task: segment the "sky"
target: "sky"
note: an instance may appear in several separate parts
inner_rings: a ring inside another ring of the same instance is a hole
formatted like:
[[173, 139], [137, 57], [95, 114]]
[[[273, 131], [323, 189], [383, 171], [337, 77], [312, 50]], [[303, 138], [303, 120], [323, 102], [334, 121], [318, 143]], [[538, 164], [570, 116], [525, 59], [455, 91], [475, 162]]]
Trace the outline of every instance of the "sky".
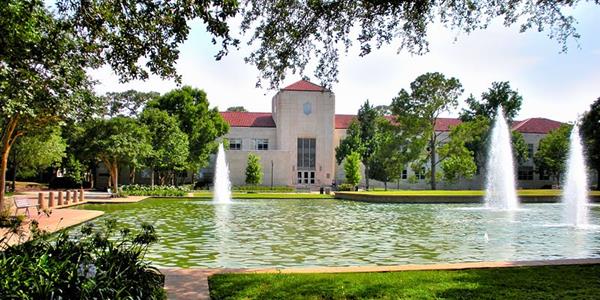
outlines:
[[[470, 93], [479, 98], [482, 92], [488, 89], [493, 81], [508, 81], [523, 97], [522, 109], [516, 119], [542, 117], [565, 122], [574, 122], [600, 95], [600, 27], [597, 22], [600, 12], [600, 6], [591, 4], [581, 4], [572, 12], [578, 22], [576, 28], [581, 37], [578, 41], [569, 40], [567, 53], [561, 53], [561, 44], [547, 37], [547, 32], [528, 31], [520, 34], [517, 26], [506, 28], [497, 19], [486, 29], [467, 34], [449, 30], [438, 25], [431, 26], [429, 34], [430, 50], [426, 55], [411, 55], [405, 51], [397, 53], [397, 44], [386, 45], [364, 57], [359, 57], [357, 48], [351, 49], [349, 54], [340, 56], [338, 82], [331, 87], [336, 97], [336, 114], [355, 114], [367, 98], [374, 105], [389, 104], [402, 88], [408, 89], [412, 81], [418, 76], [427, 72], [441, 72], [448, 77], [455, 77], [459, 79], [465, 91], [461, 99], [461, 105]], [[216, 106], [222, 111], [231, 106], [243, 106], [252, 112], [271, 112], [271, 99], [277, 90], [255, 88], [259, 72], [255, 67], [244, 62], [243, 58], [249, 53], [249, 49], [234, 50], [219, 62], [213, 58], [219, 49], [210, 43], [210, 37], [200, 21], [192, 21], [189, 39], [180, 46], [180, 58], [177, 64], [177, 71], [182, 77], [182, 84], [206, 90], [211, 106]], [[136, 81], [120, 84], [117, 77], [108, 67], [90, 72], [91, 76], [100, 82], [96, 87], [96, 92], [100, 94], [131, 89], [164, 93], [179, 86], [173, 81], [152, 77], [145, 81]], [[300, 75], [288, 74], [281, 88], [301, 79]], [[460, 109], [443, 115], [449, 117], [457, 117]], [[318, 84], [309, 67], [305, 74]]]

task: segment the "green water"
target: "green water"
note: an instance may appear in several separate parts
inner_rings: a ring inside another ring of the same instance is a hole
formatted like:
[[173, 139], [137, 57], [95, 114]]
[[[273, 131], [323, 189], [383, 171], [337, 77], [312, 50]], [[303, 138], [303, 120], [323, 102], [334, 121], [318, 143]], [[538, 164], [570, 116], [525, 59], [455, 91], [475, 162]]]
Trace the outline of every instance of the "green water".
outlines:
[[[521, 210], [514, 212], [500, 212], [481, 209], [479, 205], [453, 204], [376, 204], [331, 200], [236, 200], [230, 205], [214, 204], [209, 201], [189, 199], [149, 199], [135, 204], [86, 205], [81, 208], [106, 211], [106, 215], [92, 222], [99, 222], [108, 216], [123, 224], [136, 225], [145, 221], [155, 225], [160, 241], [151, 248], [147, 257], [160, 267], [231, 267], [320, 266], [379, 265], [418, 264], [448, 262], [521, 260], [600, 257], [600, 229], [596, 226], [583, 230], [562, 225], [561, 204], [539, 204], [523, 205]], [[590, 213], [591, 224], [600, 224], [600, 207], [593, 206]]]

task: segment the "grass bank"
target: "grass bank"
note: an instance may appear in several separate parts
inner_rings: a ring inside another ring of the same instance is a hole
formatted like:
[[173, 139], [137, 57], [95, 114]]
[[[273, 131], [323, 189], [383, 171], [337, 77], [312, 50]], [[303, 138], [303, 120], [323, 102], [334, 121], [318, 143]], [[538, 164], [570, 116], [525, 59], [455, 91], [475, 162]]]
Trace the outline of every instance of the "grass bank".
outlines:
[[[311, 193], [250, 193], [232, 192], [232, 199], [331, 199], [334, 197], [332, 195]], [[192, 196], [196, 198], [207, 199], [212, 199], [213, 197], [212, 192], [194, 192]]]
[[209, 278], [211, 299], [596, 299], [600, 293], [600, 265], [572, 265], [570, 266], [551, 266], [437, 271], [413, 271], [378, 273], [301, 274], [218, 274]]
[[[349, 193], [364, 194], [369, 195], [402, 196], [484, 196], [486, 191], [480, 190], [389, 190], [387, 191], [376, 191], [354, 192], [346, 192]], [[542, 189], [525, 189], [517, 191], [518, 196], [527, 196], [538, 197], [549, 196], [553, 197], [562, 195], [562, 190]], [[600, 196], [600, 191], [590, 191], [589, 196]]]

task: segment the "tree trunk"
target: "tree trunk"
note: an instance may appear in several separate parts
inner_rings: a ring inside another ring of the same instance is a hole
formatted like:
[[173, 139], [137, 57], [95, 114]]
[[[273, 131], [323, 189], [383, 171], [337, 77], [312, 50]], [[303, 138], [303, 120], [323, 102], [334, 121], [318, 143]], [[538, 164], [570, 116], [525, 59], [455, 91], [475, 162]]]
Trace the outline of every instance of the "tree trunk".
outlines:
[[430, 149], [431, 153], [430, 157], [431, 159], [430, 163], [431, 171], [430, 169], [431, 179], [431, 188], [432, 190], [436, 190], [436, 171], [435, 167], [436, 159], [435, 138], [433, 136], [430, 142]]
[[154, 167], [149, 168], [151, 169], [151, 187], [154, 187], [155, 173], [155, 172], [153, 168]]
[[10, 118], [2, 136], [2, 151], [0, 161], [0, 210], [3, 210], [5, 206], [6, 180], [6, 173], [9, 153], [12, 145], [18, 136], [19, 134], [12, 135], [14, 134], [18, 121], [18, 116]]
[[135, 179], [136, 175], [135, 177], [136, 170], [135, 166], [132, 166], [130, 172], [130, 184], [135, 184]]
[[387, 191], [387, 181], [384, 181], [384, 190]]
[[599, 191], [600, 191], [600, 168], [597, 168], [596, 171], [596, 190]]
[[366, 189], [368, 192], [369, 188], [369, 168], [368, 164], [365, 164], [365, 177]]

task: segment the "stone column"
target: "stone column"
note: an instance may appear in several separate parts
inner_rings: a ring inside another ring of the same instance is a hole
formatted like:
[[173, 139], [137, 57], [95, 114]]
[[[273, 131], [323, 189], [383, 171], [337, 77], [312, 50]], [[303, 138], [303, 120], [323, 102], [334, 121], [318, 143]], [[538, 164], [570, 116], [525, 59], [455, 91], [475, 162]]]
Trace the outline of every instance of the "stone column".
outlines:
[[38, 192], [38, 204], [40, 209], [42, 209], [46, 208], [46, 202], [45, 204], [44, 194], [40, 192], [39, 194]]
[[65, 191], [66, 195], [66, 199], [64, 204], [66, 205], [70, 204], [70, 202], [71, 194], [69, 190]]
[[49, 197], [48, 206], [50, 207], [54, 207], [55, 205], [55, 201], [54, 192], [50, 191], [49, 193]]
[[79, 200], [80, 202], [84, 202], [85, 200], [84, 191], [82, 188], [80, 189]]
[[58, 201], [57, 205], [60, 206], [64, 205], [63, 204], [63, 191], [59, 191], [58, 194]]
[[74, 190], [73, 193], [73, 203], [77, 203], [78, 201], [77, 194], [77, 190]]

